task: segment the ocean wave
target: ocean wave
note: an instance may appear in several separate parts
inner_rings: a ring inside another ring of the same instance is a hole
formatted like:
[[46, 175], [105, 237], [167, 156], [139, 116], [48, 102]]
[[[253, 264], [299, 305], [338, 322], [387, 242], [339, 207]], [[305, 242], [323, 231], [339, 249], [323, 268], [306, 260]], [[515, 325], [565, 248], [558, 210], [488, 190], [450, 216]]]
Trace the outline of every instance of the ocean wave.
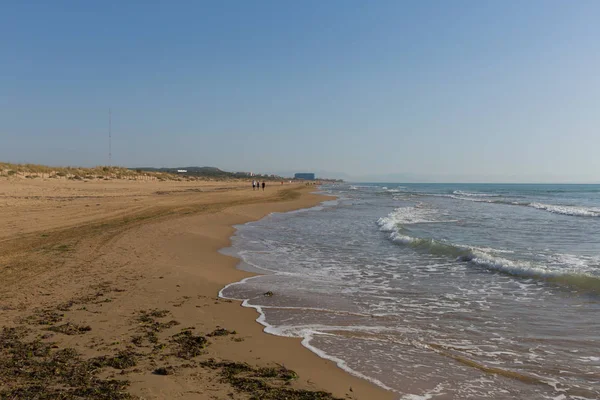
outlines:
[[538, 209], [547, 211], [553, 213], [565, 215], [587, 217], [600, 217], [600, 208], [590, 208], [574, 206], [552, 205], [540, 203], [530, 203], [529, 206]]
[[531, 207], [540, 210], [563, 215], [581, 217], [600, 217], [600, 208], [596, 207], [589, 207], [566, 205], [554, 205], [535, 202], [531, 203], [514, 201], [502, 199], [498, 200], [494, 199], [479, 198], [473, 197], [461, 197], [465, 195], [445, 195], [444, 197], [467, 201], [494, 204], [501, 204], [515, 206], [522, 206]]
[[520, 202], [512, 200], [500, 199], [489, 199], [485, 198], [467, 197], [463, 197], [456, 195], [444, 195], [442, 196], [454, 199], [467, 201], [476, 202], [495, 204], [501, 204], [519, 206], [529, 206], [531, 203], [524, 202]]
[[381, 187], [381, 189], [387, 193], [398, 193], [402, 191], [396, 188], [389, 188], [386, 186]]
[[502, 196], [498, 194], [478, 193], [467, 192], [459, 190], [455, 190], [454, 192], [453, 190], [453, 194], [460, 196], [473, 197], [500, 197]]
[[363, 185], [357, 184], [353, 184], [348, 187], [348, 190], [354, 190], [365, 191], [363, 190], [372, 191], [378, 191], [382, 189], [380, 186], [370, 185]]
[[436, 213], [435, 210], [424, 208], [420, 205], [414, 206], [410, 206], [397, 208], [387, 216], [379, 219], [377, 224], [385, 231], [393, 231], [400, 225], [421, 223], [436, 222], [435, 217]]
[[586, 261], [576, 256], [560, 257], [561, 262], [553, 266], [551, 260], [546, 264], [516, 260], [512, 260], [496, 255], [502, 253], [513, 253], [509, 250], [500, 250], [463, 245], [427, 238], [419, 238], [410, 236], [403, 233], [401, 224], [396, 222], [409, 215], [408, 221], [415, 217], [412, 212], [404, 210], [411, 207], [404, 207], [393, 212], [387, 217], [381, 218], [377, 221], [381, 231], [389, 232], [388, 239], [399, 245], [404, 246], [433, 255], [447, 257], [459, 262], [485, 269], [514, 276], [538, 279], [600, 293], [600, 276], [592, 274], [585, 270], [588, 265]]

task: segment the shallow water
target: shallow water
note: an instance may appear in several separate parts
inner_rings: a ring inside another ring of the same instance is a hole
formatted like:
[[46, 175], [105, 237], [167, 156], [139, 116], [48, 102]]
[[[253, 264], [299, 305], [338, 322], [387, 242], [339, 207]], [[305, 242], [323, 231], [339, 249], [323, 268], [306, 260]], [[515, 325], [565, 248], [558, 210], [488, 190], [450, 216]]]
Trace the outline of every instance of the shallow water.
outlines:
[[[382, 184], [356, 186], [344, 185], [322, 188], [340, 199], [312, 209], [272, 216], [239, 227], [228, 252], [243, 259], [242, 267], [266, 274], [223, 289], [222, 296], [246, 300], [243, 304], [257, 308], [268, 333], [305, 338], [303, 343], [322, 356], [335, 360], [341, 367], [397, 392], [403, 399], [514, 399], [600, 399], [600, 185], [458, 185]], [[275, 296], [263, 296], [271, 290]]]

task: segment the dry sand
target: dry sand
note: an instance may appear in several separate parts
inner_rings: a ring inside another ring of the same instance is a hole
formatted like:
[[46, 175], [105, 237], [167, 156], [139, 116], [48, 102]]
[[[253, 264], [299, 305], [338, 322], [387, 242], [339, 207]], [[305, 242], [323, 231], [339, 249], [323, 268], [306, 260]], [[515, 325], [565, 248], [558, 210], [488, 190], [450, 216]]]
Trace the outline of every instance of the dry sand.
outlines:
[[[392, 394], [348, 374], [302, 347], [299, 339], [276, 337], [263, 333], [254, 310], [241, 307], [239, 303], [216, 298], [222, 286], [250, 275], [235, 268], [238, 260], [218, 253], [219, 248], [227, 247], [235, 225], [261, 218], [270, 212], [290, 210], [314, 205], [325, 199], [302, 185], [269, 184], [265, 192], [253, 192], [246, 182], [194, 182], [78, 181], [30, 179], [0, 179], [0, 327], [22, 327], [24, 331], [4, 329], [0, 338], [0, 357], [19, 365], [20, 371], [0, 360], [0, 399], [2, 390], [16, 398], [30, 398], [39, 391], [61, 390], [91, 398], [103, 398], [88, 387], [110, 388], [115, 393], [104, 398], [125, 398], [124, 392], [146, 399], [218, 399], [287, 398], [309, 399], [326, 398], [297, 390], [326, 391], [340, 398], [367, 399], [392, 399]], [[35, 361], [26, 363], [28, 369], [38, 369], [48, 376], [23, 373], [22, 360], [17, 360], [17, 349], [44, 346], [51, 342], [56, 348], [45, 352], [28, 350], [23, 354], [34, 354]], [[70, 362], [58, 358], [64, 348], [76, 349]], [[203, 349], [203, 336], [223, 327], [222, 336], [207, 337], [209, 344]], [[98, 366], [97, 357], [114, 355], [113, 364]], [[295, 371], [300, 378], [289, 380], [289, 369]], [[128, 386], [115, 383], [111, 379], [130, 381]], [[164, 367], [165, 377], [152, 372]], [[251, 365], [222, 364], [224, 360]], [[30, 389], [41, 382], [41, 387]]]

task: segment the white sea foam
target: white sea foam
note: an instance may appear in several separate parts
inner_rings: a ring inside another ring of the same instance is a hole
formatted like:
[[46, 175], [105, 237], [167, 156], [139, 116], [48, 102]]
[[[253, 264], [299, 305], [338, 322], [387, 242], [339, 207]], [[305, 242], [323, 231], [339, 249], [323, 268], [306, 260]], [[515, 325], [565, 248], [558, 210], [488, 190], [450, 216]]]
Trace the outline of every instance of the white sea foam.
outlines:
[[321, 357], [322, 358], [335, 362], [337, 366], [350, 374], [366, 380], [370, 382], [387, 390], [395, 392], [397, 392], [379, 380], [368, 376], [361, 373], [349, 367], [345, 361], [341, 359], [331, 355], [316, 347], [311, 345], [310, 343], [315, 333], [307, 334], [302, 341], [302, 345]]
[[232, 286], [242, 285], [243, 284], [253, 279], [256, 279], [260, 277], [260, 275], [256, 276], [254, 276], [242, 279], [241, 281], [231, 283], [222, 288], [218, 293], [218, 297], [221, 298], [226, 298], [228, 299], [242, 301], [247, 299], [234, 298], [230, 297], [226, 297], [224, 294], [225, 291]]
[[454, 199], [467, 201], [476, 202], [491, 203], [495, 203], [495, 201], [483, 198], [471, 197], [463, 197], [459, 195], [442, 195], [439, 197], [446, 197]]
[[390, 239], [394, 242], [404, 244], [408, 244], [413, 243], [418, 239], [405, 235], [402, 234], [396, 231], [390, 233]]
[[502, 195], [497, 194], [479, 193], [465, 192], [460, 190], [456, 190], [452, 192], [454, 193], [453, 194], [460, 196], [473, 197], [499, 197]]
[[495, 257], [487, 253], [473, 250], [473, 257], [469, 259], [467, 258], [463, 261], [468, 261], [474, 264], [485, 268], [491, 270], [507, 273], [511, 275], [529, 277], [555, 277], [565, 275], [572, 271], [562, 271], [543, 265], [537, 265], [531, 262], [523, 262], [513, 261], [499, 257]]
[[[221, 298], [242, 301], [242, 306], [255, 309], [259, 315], [256, 321], [265, 327], [263, 332], [278, 336], [303, 338], [301, 344], [323, 358], [335, 362], [338, 367], [355, 376], [369, 381], [378, 386], [391, 391], [396, 391], [377, 379], [366, 375], [349, 367], [345, 361], [326, 352], [312, 345], [311, 342], [315, 335], [332, 335], [326, 331], [340, 331], [349, 330], [354, 331], [375, 332], [379, 333], [387, 329], [375, 326], [355, 326], [350, 327], [338, 326], [317, 325], [275, 326], [267, 323], [265, 310], [272, 309], [282, 309], [326, 312], [372, 318], [376, 316], [370, 314], [356, 313], [312, 307], [288, 307], [266, 306], [253, 304], [246, 298], [238, 298], [227, 296], [224, 293], [231, 287], [247, 283], [251, 280], [263, 278], [263, 275], [244, 278], [240, 281], [229, 284], [219, 291], [218, 296]], [[245, 252], [241, 251], [237, 253], [246, 263], [250, 262], [243, 257]], [[278, 275], [286, 275], [286, 273], [270, 271]], [[256, 267], [264, 270], [268, 270], [263, 267]]]
[[553, 213], [573, 216], [592, 217], [600, 217], [600, 208], [590, 208], [574, 206], [554, 205], [545, 204], [541, 203], [531, 203], [530, 206], [537, 209], [548, 211]]
[[378, 224], [382, 231], [395, 231], [399, 225], [434, 222], [439, 222], [435, 220], [436, 210], [424, 208], [418, 206], [413, 206], [401, 207], [396, 209], [386, 217], [383, 217], [378, 220]]
[[[507, 246], [498, 241], [475, 240], [479, 247], [457, 244], [463, 241], [468, 243], [473, 236], [447, 235], [463, 227], [450, 225], [447, 230], [436, 230], [432, 225], [410, 226], [412, 224], [442, 222], [444, 218], [468, 218], [439, 206], [439, 202], [421, 198], [425, 204], [411, 207], [400, 207], [378, 221], [378, 228], [386, 234], [375, 234], [370, 229], [368, 240], [373, 240], [380, 252], [371, 259], [363, 259], [358, 251], [346, 253], [334, 247], [312, 251], [313, 241], [302, 242], [311, 235], [295, 224], [266, 224], [267, 230], [252, 230], [238, 243], [255, 250], [244, 254], [238, 250], [237, 254], [279, 271], [270, 271], [282, 277], [253, 277], [242, 281], [250, 285], [239, 287], [229, 285], [218, 294], [243, 298], [243, 306], [257, 309], [257, 320], [268, 334], [301, 338], [303, 345], [320, 356], [335, 362], [340, 368], [383, 387], [392, 386], [404, 400], [420, 400], [442, 398], [472, 398], [485, 392], [489, 398], [496, 398], [486, 385], [499, 386], [499, 398], [503, 398], [508, 383], [498, 383], [491, 378], [483, 383], [470, 379], [467, 385], [459, 379], [452, 380], [455, 369], [442, 367], [432, 372], [439, 375], [444, 389], [401, 386], [399, 380], [427, 379], [431, 376], [427, 368], [437, 368], [435, 362], [427, 362], [432, 350], [425, 346], [429, 339], [445, 329], [443, 322], [427, 325], [429, 318], [452, 313], [452, 320], [465, 327], [456, 338], [450, 331], [448, 343], [461, 354], [466, 353], [486, 365], [502, 364], [501, 359], [511, 357], [514, 364], [529, 364], [527, 356], [518, 351], [506, 351], [504, 346], [519, 346], [502, 337], [491, 339], [480, 347], [474, 341], [469, 348], [461, 338], [484, 334], [503, 326], [501, 318], [487, 318], [482, 322], [477, 322], [478, 311], [505, 306], [494, 302], [494, 295], [509, 287], [516, 306], [532, 307], [535, 301], [549, 289], [544, 285], [536, 284], [537, 279], [575, 273], [580, 280], [580, 272], [591, 266], [597, 268], [600, 262], [575, 255], [551, 253], [551, 249], [521, 248], [517, 245], [514, 250], [496, 249], [487, 246]], [[421, 282], [431, 282], [440, 279], [442, 284], [463, 277], [466, 272], [476, 279], [457, 281], [456, 294], [449, 285], [447, 293], [438, 296], [426, 290], [421, 291]], [[353, 312], [335, 310], [346, 303], [304, 296], [305, 292], [319, 296], [336, 287], [336, 298], [359, 299], [366, 308], [347, 308]], [[297, 291], [281, 290], [272, 298], [263, 298], [262, 293], [274, 282], [284, 280], [293, 288], [298, 275]], [[314, 235], [327, 233], [330, 238], [341, 231], [332, 218], [331, 224], [317, 225]], [[492, 202], [502, 202], [504, 198], [499, 199], [464, 195], [464, 200]], [[502, 274], [485, 274], [485, 269], [529, 278], [513, 279]], [[278, 232], [274, 226], [283, 226], [291, 236], [277, 237]], [[309, 285], [321, 273], [325, 278], [316, 289]], [[378, 196], [384, 208], [396, 196]], [[578, 363], [595, 368], [596, 360], [579, 359]], [[379, 241], [384, 235], [403, 249]], [[307, 220], [304, 226], [311, 226], [314, 215], [300, 215]], [[351, 235], [355, 226], [342, 225]], [[332, 240], [333, 244], [346, 246], [346, 242]], [[369, 220], [377, 211], [370, 213], [361, 222]], [[294, 259], [295, 251], [302, 251], [302, 256]], [[443, 206], [455, 206], [459, 204], [449, 201]], [[346, 285], [337, 285], [337, 279], [343, 279]], [[458, 211], [467, 212], [464, 202]], [[394, 367], [411, 364], [411, 369]], [[536, 355], [539, 364], [546, 360]], [[350, 244], [359, 243], [353, 236]], [[384, 194], [380, 186], [374, 191]], [[339, 207], [341, 213], [350, 207]], [[269, 305], [253, 305], [254, 301]], [[390, 329], [390, 333], [380, 333], [384, 329]], [[529, 215], [538, 212], [529, 208]], [[410, 333], [400, 330], [414, 328]], [[362, 190], [353, 197], [361, 197]], [[487, 292], [493, 295], [486, 300]]]
[[455, 195], [440, 195], [438, 196], [445, 197], [460, 200], [480, 203], [499, 204], [518, 206], [528, 206], [531, 204], [510, 200], [500, 198], [496, 198], [492, 199], [484, 197], [466, 197]]
[[432, 399], [437, 396], [444, 395], [445, 393], [443, 392], [444, 388], [442, 384], [438, 384], [435, 388], [424, 393], [420, 395], [414, 394], [407, 394], [401, 397], [400, 400], [428, 400]]
[[[280, 308], [289, 309], [303, 309], [298, 307], [270, 307], [251, 304], [248, 299], [239, 299], [225, 296], [224, 291], [231, 286], [245, 283], [252, 279], [260, 278], [260, 276], [246, 278], [241, 281], [230, 284], [224, 287], [218, 294], [219, 298], [224, 298], [241, 301], [243, 307], [253, 308], [257, 311], [259, 315], [256, 321], [265, 327], [264, 332], [277, 336], [302, 338], [302, 345], [322, 358], [335, 362], [338, 367], [353, 375], [368, 381], [387, 390], [396, 391], [379, 380], [363, 374], [349, 367], [345, 361], [330, 354], [310, 344], [315, 335], [333, 335], [326, 331], [341, 331], [345, 330], [360, 331], [362, 330], [367, 332], [372, 331], [378, 332], [382, 330], [378, 327], [366, 326], [353, 326], [351, 327], [319, 325], [289, 326], [273, 326], [266, 321], [266, 315], [264, 309], [276, 309]], [[305, 308], [307, 310], [312, 310], [325, 311], [339, 313], [338, 311], [321, 309]], [[362, 314], [360, 316], [367, 316]]]
[[[553, 265], [549, 262], [545, 263], [511, 260], [491, 254], [473, 247], [466, 247], [456, 246], [456, 248], [461, 248], [471, 253], [467, 256], [459, 257], [458, 261], [464, 261], [490, 270], [504, 273], [515, 276], [545, 279], [573, 277], [586, 278], [600, 281], [600, 277], [591, 273], [592, 269], [587, 265], [583, 259], [579, 258], [570, 259], [568, 264]], [[494, 253], [508, 252], [495, 250]], [[567, 283], [580, 284], [580, 282], [567, 282]]]
[[557, 258], [548, 258], [546, 263], [510, 260], [497, 255], [515, 253], [509, 250], [470, 246], [436, 240], [431, 238], [418, 238], [407, 235], [402, 232], [402, 225], [414, 223], [431, 222], [424, 218], [431, 215], [432, 210], [415, 207], [402, 207], [395, 210], [386, 217], [381, 218], [377, 221], [381, 231], [389, 232], [389, 239], [395, 243], [412, 247], [419, 250], [449, 257], [461, 262], [467, 262], [491, 270], [518, 276], [540, 278], [544, 279], [569, 276], [569, 275], [600, 280], [600, 277], [590, 273], [592, 269], [590, 265], [600, 261], [593, 258], [587, 258], [571, 255], [561, 255]]
[[585, 362], [598, 362], [600, 361], [600, 357], [596, 356], [590, 356], [586, 357], [580, 357], [579, 359]]
[[546, 204], [537, 202], [529, 203], [500, 199], [498, 200], [485, 198], [488, 197], [498, 197], [495, 195], [483, 195], [479, 196], [474, 194], [467, 194], [456, 190], [453, 195], [443, 195], [441, 196], [460, 200], [483, 203], [500, 204], [519, 206], [523, 206], [532, 207], [536, 209], [558, 214], [581, 217], [600, 217], [600, 208], [596, 207], [589, 207], [566, 205], [558, 205]]

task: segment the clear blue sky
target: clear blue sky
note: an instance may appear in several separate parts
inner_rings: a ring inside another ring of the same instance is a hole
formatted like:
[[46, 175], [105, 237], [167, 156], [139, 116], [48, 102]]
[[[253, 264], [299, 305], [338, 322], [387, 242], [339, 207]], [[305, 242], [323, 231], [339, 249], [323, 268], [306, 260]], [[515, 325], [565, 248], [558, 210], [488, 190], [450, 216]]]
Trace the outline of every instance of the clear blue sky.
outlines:
[[270, 172], [317, 171], [344, 172], [352, 177], [390, 178], [446, 181], [600, 181], [600, 1], [508, 0], [486, 1], [279, 1], [9, 1], [0, 4], [0, 160], [61, 165], [96, 165], [108, 163], [108, 107], [113, 109], [113, 163], [128, 166], [210, 165], [226, 169]]

